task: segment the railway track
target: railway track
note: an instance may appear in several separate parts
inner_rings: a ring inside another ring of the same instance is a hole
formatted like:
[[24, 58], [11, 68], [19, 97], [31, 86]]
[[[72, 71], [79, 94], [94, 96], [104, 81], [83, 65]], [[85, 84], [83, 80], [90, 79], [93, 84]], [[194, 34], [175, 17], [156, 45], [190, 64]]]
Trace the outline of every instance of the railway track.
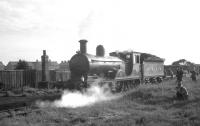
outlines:
[[41, 96], [33, 97], [6, 97], [0, 98], [0, 120], [2, 120], [4, 118], [13, 117], [19, 115], [26, 115], [33, 112], [39, 112], [40, 110], [40, 108], [35, 105], [36, 101], [40, 100], [49, 101], [53, 101], [61, 98], [61, 94], [56, 94], [52, 95]]
[[26, 115], [33, 112], [38, 112], [41, 110], [36, 106], [20, 106], [22, 107], [17, 107], [9, 109], [7, 109], [0, 111], [0, 120], [4, 118], [13, 117], [17, 116], [18, 115]]

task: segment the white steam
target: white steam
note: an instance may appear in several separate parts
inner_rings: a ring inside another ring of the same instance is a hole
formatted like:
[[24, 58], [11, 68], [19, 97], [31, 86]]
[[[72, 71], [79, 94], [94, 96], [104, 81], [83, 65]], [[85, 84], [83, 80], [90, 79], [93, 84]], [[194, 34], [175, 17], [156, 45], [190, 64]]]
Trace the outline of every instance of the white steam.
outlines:
[[78, 32], [79, 36], [79, 37], [83, 38], [81, 37], [86, 37], [87, 39], [89, 32], [89, 31], [93, 22], [94, 14], [92, 10], [87, 16], [81, 23], [79, 26], [79, 34]]
[[48, 107], [46, 106], [55, 107], [62, 107], [73, 108], [87, 106], [92, 105], [99, 102], [104, 101], [111, 100], [117, 98], [117, 96], [115, 96], [111, 93], [109, 88], [106, 86], [101, 87], [97, 85], [93, 85], [95, 86], [91, 86], [91, 88], [88, 88], [85, 92], [81, 92], [77, 91], [73, 92], [68, 90], [65, 90], [60, 100], [57, 100], [53, 102], [38, 102], [37, 104], [41, 107]]

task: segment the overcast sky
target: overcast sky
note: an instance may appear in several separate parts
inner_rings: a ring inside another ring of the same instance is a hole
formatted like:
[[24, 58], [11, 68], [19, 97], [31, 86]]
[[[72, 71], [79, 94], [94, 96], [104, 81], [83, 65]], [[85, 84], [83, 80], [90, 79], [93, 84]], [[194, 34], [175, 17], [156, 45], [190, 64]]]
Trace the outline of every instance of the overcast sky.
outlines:
[[88, 39], [88, 53], [95, 54], [96, 46], [100, 44], [104, 45], [107, 56], [109, 52], [117, 50], [130, 50], [154, 54], [165, 59], [165, 64], [170, 64], [174, 61], [184, 58], [195, 63], [200, 63], [199, 47], [200, 37], [200, 0], [0, 0], [0, 59], [5, 65], [9, 61], [17, 61], [20, 59], [31, 61], [39, 60], [42, 54], [42, 50], [46, 50], [51, 60], [54, 60], [59, 62], [63, 60], [69, 60], [74, 53], [79, 49], [79, 45], [78, 41], [81, 39]]

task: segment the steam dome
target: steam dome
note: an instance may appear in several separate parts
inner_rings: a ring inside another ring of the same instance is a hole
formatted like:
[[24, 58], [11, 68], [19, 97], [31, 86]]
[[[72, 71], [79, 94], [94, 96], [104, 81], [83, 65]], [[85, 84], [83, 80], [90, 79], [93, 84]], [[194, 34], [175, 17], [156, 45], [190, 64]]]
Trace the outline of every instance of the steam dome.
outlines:
[[104, 57], [105, 53], [105, 50], [103, 46], [102, 45], [98, 45], [96, 49], [96, 56], [99, 56]]

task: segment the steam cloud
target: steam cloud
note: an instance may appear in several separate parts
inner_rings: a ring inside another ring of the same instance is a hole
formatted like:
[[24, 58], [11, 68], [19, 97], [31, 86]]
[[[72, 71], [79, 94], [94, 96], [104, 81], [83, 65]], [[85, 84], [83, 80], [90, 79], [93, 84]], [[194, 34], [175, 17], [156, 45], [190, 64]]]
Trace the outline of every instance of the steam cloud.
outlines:
[[96, 84], [96, 81], [94, 85], [95, 86], [92, 86], [84, 92], [80, 92], [78, 91], [74, 92], [67, 90], [65, 90], [63, 94], [61, 99], [53, 102], [38, 102], [37, 104], [41, 107], [48, 107], [46, 106], [53, 107], [61, 107], [74, 108], [86, 106], [92, 105], [99, 102], [104, 101], [111, 100], [117, 98], [117, 96], [115, 96], [111, 93], [109, 88], [106, 86], [101, 87]]
[[81, 23], [79, 26], [79, 34], [78, 32], [79, 36], [80, 37], [86, 37], [92, 24], [93, 19], [94, 15], [92, 10], [87, 16]]

